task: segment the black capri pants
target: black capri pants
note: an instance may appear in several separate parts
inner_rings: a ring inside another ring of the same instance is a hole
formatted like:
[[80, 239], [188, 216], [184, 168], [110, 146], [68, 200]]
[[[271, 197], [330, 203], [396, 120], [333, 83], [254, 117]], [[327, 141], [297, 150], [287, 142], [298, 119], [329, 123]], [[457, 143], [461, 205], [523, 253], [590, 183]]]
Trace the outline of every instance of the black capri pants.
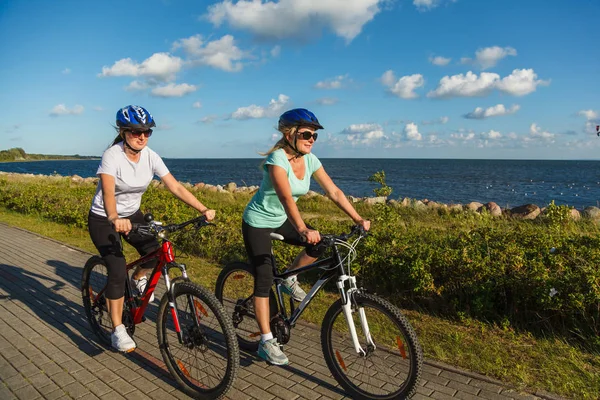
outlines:
[[[90, 236], [99, 253], [106, 263], [108, 275], [108, 281], [105, 293], [105, 297], [112, 300], [122, 298], [125, 292], [126, 264], [121, 238], [122, 237], [131, 245], [136, 249], [141, 256], [145, 255], [161, 247], [155, 237], [144, 235], [139, 235], [132, 233], [127, 236], [117, 233], [107, 217], [95, 214], [90, 211], [88, 218], [88, 228]], [[132, 223], [145, 224], [142, 212], [139, 210], [133, 214], [125, 218], [129, 219]], [[143, 265], [143, 268], [154, 268], [157, 260], [153, 260]]]
[[[256, 228], [251, 226], [242, 220], [242, 231], [245, 247], [251, 263], [255, 270], [254, 296], [259, 297], [269, 297], [269, 291], [273, 283], [273, 267], [271, 258], [272, 250], [272, 240], [269, 233], [276, 233], [284, 236], [284, 242], [293, 245], [305, 247], [307, 255], [317, 258], [321, 256], [327, 249], [323, 246], [309, 244], [303, 241], [303, 237], [299, 234], [287, 218], [283, 225], [278, 228]], [[310, 229], [315, 229], [308, 225], [306, 226]]]

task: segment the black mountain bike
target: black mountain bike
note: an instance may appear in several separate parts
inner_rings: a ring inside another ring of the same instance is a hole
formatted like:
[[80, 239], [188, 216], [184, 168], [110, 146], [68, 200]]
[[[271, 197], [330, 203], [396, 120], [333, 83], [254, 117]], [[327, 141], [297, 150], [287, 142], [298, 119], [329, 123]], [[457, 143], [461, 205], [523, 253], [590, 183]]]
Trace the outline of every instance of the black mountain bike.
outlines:
[[[198, 229], [209, 224], [203, 216], [181, 223], [163, 226], [160, 222], [154, 221], [150, 213], [145, 216], [146, 225], [134, 225], [132, 231], [144, 235], [151, 235], [161, 240], [161, 246], [156, 250], [127, 265], [128, 273], [126, 279], [124, 304], [122, 320], [129, 335], [133, 337], [135, 325], [145, 321], [144, 312], [162, 274], [167, 289], [160, 302], [156, 321], [158, 344], [164, 361], [173, 377], [188, 395], [201, 399], [219, 399], [232, 387], [239, 365], [239, 349], [231, 319], [214, 295], [207, 289], [190, 281], [184, 264], [176, 263], [173, 246], [167, 235], [193, 224]], [[107, 282], [107, 269], [104, 260], [98, 256], [93, 256], [87, 261], [83, 270], [82, 287], [83, 304], [92, 330], [104, 345], [111, 347], [112, 324], [104, 293]], [[145, 289], [139, 297], [134, 295], [129, 278], [130, 272], [137, 266], [153, 260], [158, 260]], [[170, 280], [169, 271], [174, 268], [181, 271], [181, 276]]]
[[[403, 399], [412, 395], [420, 378], [423, 360], [422, 351], [414, 330], [398, 308], [386, 300], [357, 287], [356, 277], [352, 275], [351, 263], [356, 257], [356, 245], [367, 233], [359, 226], [354, 226], [349, 234], [335, 235], [322, 235], [321, 245], [331, 248], [331, 255], [307, 266], [282, 273], [277, 272], [275, 258], [272, 253], [275, 286], [270, 292], [271, 329], [281, 346], [289, 342], [292, 328], [315, 295], [329, 281], [335, 278], [340, 297], [328, 310], [323, 320], [321, 330], [321, 341], [324, 357], [333, 377], [354, 399]], [[241, 348], [250, 351], [256, 351], [260, 340], [260, 332], [255, 318], [253, 301], [254, 269], [251, 265], [241, 262], [234, 262], [224, 267], [217, 280], [216, 297], [223, 302], [227, 312], [232, 318]], [[288, 316], [282, 291], [282, 280], [293, 274], [298, 274], [317, 269], [322, 270], [320, 277], [296, 309], [290, 297], [290, 313]], [[271, 233], [272, 240], [284, 240], [280, 234]], [[353, 241], [349, 241], [353, 236], [357, 236]]]

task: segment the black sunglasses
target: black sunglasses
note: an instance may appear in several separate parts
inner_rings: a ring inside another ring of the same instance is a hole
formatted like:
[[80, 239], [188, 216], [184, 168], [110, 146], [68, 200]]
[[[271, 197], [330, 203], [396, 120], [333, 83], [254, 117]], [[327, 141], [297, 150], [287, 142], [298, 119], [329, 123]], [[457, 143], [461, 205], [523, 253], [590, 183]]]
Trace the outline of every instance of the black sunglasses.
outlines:
[[307, 140], [309, 140], [311, 137], [316, 141], [318, 137], [318, 132], [312, 133], [309, 131], [303, 131], [301, 132], [297, 132], [298, 135], [302, 137], [302, 139]]
[[143, 133], [147, 138], [151, 136], [153, 131], [152, 129], [147, 129], [149, 130], [141, 131], [129, 131], [134, 138], [140, 137]]

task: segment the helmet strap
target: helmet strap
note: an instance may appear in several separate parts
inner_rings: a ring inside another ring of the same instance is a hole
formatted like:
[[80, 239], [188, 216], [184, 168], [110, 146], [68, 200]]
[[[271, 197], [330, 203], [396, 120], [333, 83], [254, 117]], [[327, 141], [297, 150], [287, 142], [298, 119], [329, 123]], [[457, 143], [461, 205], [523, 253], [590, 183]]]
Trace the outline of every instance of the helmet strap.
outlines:
[[138, 154], [141, 150], [141, 149], [139, 150], [135, 149], [131, 146], [130, 146], [125, 138], [123, 138], [124, 145], [135, 154]]

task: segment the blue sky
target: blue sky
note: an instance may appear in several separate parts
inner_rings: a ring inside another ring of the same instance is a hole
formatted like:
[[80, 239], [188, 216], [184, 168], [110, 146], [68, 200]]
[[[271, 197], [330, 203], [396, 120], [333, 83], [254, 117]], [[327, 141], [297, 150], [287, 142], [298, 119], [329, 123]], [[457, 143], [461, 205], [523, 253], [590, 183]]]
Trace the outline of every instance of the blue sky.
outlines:
[[279, 114], [290, 108], [304, 107], [314, 111], [325, 128], [313, 150], [320, 157], [568, 159], [600, 159], [600, 139], [595, 132], [600, 120], [600, 30], [597, 23], [600, 12], [600, 1], [594, 0], [322, 0], [192, 1], [185, 0], [101, 1], [3, 1], [0, 8], [0, 120], [0, 149], [23, 147], [27, 153], [100, 155], [111, 141], [116, 110], [128, 104], [142, 105], [152, 113], [158, 125], [149, 145], [164, 157], [214, 158], [258, 157], [257, 152], [267, 150], [279, 136], [275, 129]]

